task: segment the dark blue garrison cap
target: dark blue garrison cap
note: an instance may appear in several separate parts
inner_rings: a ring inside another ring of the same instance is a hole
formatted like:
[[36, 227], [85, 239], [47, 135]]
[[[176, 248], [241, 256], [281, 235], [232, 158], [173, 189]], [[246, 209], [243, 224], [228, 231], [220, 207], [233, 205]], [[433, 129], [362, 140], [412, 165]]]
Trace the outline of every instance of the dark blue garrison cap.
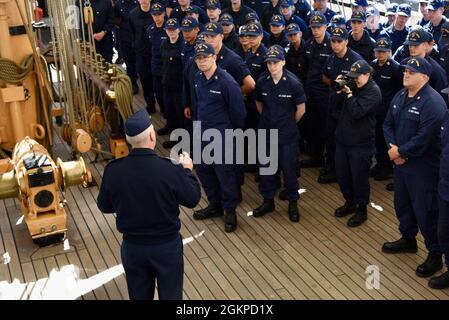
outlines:
[[409, 59], [405, 65], [403, 65], [403, 67], [412, 71], [424, 74], [430, 77], [432, 72], [432, 67], [430, 63], [424, 58], [420, 57], [415, 57], [410, 59]]
[[143, 108], [135, 113], [130, 117], [126, 120], [124, 127], [125, 131], [125, 134], [130, 137], [136, 136], [144, 131], [149, 128], [152, 124], [150, 115], [148, 113], [145, 108]]

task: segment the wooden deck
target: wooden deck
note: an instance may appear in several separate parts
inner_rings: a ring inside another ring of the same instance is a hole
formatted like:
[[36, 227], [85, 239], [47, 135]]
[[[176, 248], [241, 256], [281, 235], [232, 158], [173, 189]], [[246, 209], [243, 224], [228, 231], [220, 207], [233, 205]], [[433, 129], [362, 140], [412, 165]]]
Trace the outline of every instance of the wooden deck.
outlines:
[[[419, 254], [386, 255], [379, 251], [383, 242], [398, 238], [397, 223], [392, 204], [392, 193], [385, 191], [384, 183], [372, 181], [372, 205], [369, 209], [369, 221], [359, 228], [351, 229], [346, 226], [347, 218], [338, 219], [333, 216], [333, 210], [343, 202], [337, 185], [319, 185], [316, 181], [318, 169], [304, 169], [300, 178], [301, 188], [305, 189], [299, 204], [302, 215], [300, 223], [294, 224], [288, 220], [286, 202], [276, 201], [277, 211], [262, 218], [255, 219], [247, 213], [262, 201], [252, 175], [247, 173], [243, 193], [244, 202], [237, 208], [239, 228], [231, 235], [224, 232], [223, 218], [200, 221], [193, 220], [191, 210], [183, 209], [181, 214], [185, 261], [184, 299], [445, 299], [449, 299], [449, 290], [439, 291], [428, 289], [427, 280], [415, 277], [415, 267], [426, 258], [422, 237], [419, 240]], [[68, 240], [61, 244], [40, 248], [32, 244], [16, 199], [0, 201], [0, 299], [128, 299], [126, 284], [120, 259], [121, 236], [116, 230], [114, 217], [102, 215], [96, 207], [98, 186], [89, 188], [73, 187], [66, 192], [68, 221]], [[376, 265], [380, 270], [380, 289], [366, 289], [366, 267]], [[105, 162], [90, 165], [95, 181], [100, 184]], [[67, 161], [70, 155], [65, 145], [58, 139], [54, 151]], [[160, 116], [154, 116], [154, 122], [158, 128], [163, 124]], [[145, 105], [140, 95], [135, 101], [137, 106]], [[158, 153], [167, 154], [161, 147], [161, 138], [158, 148]], [[207, 206], [204, 194], [199, 206]], [[87, 158], [93, 159], [92, 153]]]

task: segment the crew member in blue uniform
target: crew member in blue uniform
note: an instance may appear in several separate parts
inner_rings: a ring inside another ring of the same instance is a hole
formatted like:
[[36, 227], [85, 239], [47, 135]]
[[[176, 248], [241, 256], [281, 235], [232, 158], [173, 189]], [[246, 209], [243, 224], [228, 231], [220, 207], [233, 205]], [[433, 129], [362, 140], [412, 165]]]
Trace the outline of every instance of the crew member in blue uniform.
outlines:
[[[339, 75], [346, 75], [349, 71], [353, 63], [363, 58], [357, 53], [348, 47], [348, 33], [346, 29], [338, 28], [333, 28], [331, 36], [331, 45], [333, 52], [326, 62], [323, 76], [323, 80], [326, 84], [331, 85], [332, 81], [336, 79]], [[325, 167], [321, 170], [317, 181], [322, 184], [336, 182], [335, 169], [335, 131], [340, 114], [344, 98], [343, 94], [338, 94], [335, 90], [331, 90], [329, 98], [329, 107], [326, 124], [326, 162]]]
[[[181, 57], [182, 39], [179, 28], [179, 24], [176, 19], [170, 18], [165, 22], [165, 28], [168, 38], [163, 41], [161, 45], [162, 77], [161, 81], [163, 89], [165, 109], [166, 125], [165, 127], [158, 130], [158, 135], [170, 134], [175, 129], [182, 128], [184, 127], [183, 114], [182, 93], [183, 85], [183, 78], [180, 76], [183, 72], [182, 60]], [[166, 141], [162, 144], [164, 148], [172, 148], [178, 141]]]
[[347, 29], [347, 22], [344, 16], [339, 14], [335, 14], [329, 22], [328, 28], [328, 32], [330, 33], [333, 27], [338, 27]]
[[327, 117], [329, 93], [329, 88], [323, 81], [324, 66], [328, 58], [332, 53], [330, 41], [330, 36], [326, 31], [328, 22], [325, 16], [320, 12], [314, 12], [310, 19], [310, 25], [312, 38], [305, 43], [306, 75], [305, 87], [307, 95], [307, 117], [309, 124], [310, 140], [306, 147], [310, 157], [301, 161], [301, 167], [307, 168], [312, 167], [320, 167], [324, 165], [325, 133], [323, 126], [326, 122]]
[[[352, 65], [350, 71], [347, 75], [352, 80], [343, 86], [341, 90], [343, 95], [345, 95], [343, 105], [336, 129], [336, 176], [346, 203], [335, 211], [335, 217], [343, 217], [355, 213], [347, 222], [348, 227], [356, 227], [367, 221], [367, 208], [370, 198], [370, 187], [369, 180], [371, 163], [375, 150], [376, 113], [381, 103], [382, 95], [379, 88], [372, 78], [373, 70], [365, 60], [359, 60]], [[341, 79], [342, 75], [336, 78]]]
[[185, 67], [190, 59], [194, 54], [194, 48], [196, 44], [196, 40], [198, 35], [200, 31], [198, 21], [190, 17], [183, 19], [182, 21], [180, 30], [182, 31], [184, 42], [182, 48], [181, 55], [182, 57], [183, 67]]
[[240, 45], [239, 40], [239, 36], [236, 32], [232, 16], [226, 13], [221, 15], [218, 21], [218, 23], [222, 26], [223, 30], [223, 44], [228, 48], [233, 51], [236, 51]]
[[[196, 100], [194, 114], [194, 119], [201, 124], [201, 134], [208, 129], [217, 129], [222, 137], [215, 137], [213, 142], [217, 143], [215, 139], [221, 139], [220, 143], [222, 155], [220, 160], [214, 159], [212, 164], [202, 163], [206, 159], [201, 159], [201, 164], [196, 165], [196, 171], [206, 193], [209, 204], [207, 208], [194, 212], [193, 216], [195, 220], [200, 220], [215, 216], [222, 216], [225, 210], [225, 232], [233, 232], [237, 226], [236, 208], [240, 200], [239, 187], [234, 164], [225, 163], [225, 154], [235, 150], [226, 150], [224, 138], [226, 129], [239, 129], [243, 128], [246, 113], [243, 98], [238, 84], [231, 75], [217, 65], [217, 56], [212, 45], [201, 43], [195, 47], [195, 54], [194, 58], [200, 72], [196, 74], [194, 81], [195, 92], [194, 99]], [[202, 149], [207, 146], [208, 142], [202, 142]]]
[[246, 15], [250, 12], [253, 12], [254, 10], [247, 6], [242, 3], [242, 0], [231, 0], [231, 4], [229, 7], [222, 10], [223, 14], [227, 13], [228, 14], [232, 16], [234, 22], [235, 30], [238, 30], [241, 26], [245, 25], [245, 19]]
[[394, 205], [399, 223], [399, 230], [402, 236], [398, 241], [384, 243], [381, 251], [388, 253], [417, 252], [417, 243], [415, 238], [419, 229], [423, 235], [425, 244], [429, 253], [425, 262], [417, 267], [416, 274], [420, 277], [429, 277], [442, 268], [442, 255], [438, 240], [437, 230], [438, 224], [438, 173], [441, 152], [440, 141], [440, 129], [447, 114], [446, 104], [439, 93], [428, 84], [432, 68], [428, 61], [422, 57], [410, 58], [405, 66], [403, 85], [405, 87], [397, 93], [393, 99], [384, 124], [384, 135], [388, 146], [390, 159], [395, 162], [394, 175], [395, 192], [394, 197]]
[[280, 14], [280, 0], [270, 0], [270, 4], [269, 2], [263, 9], [261, 14], [260, 15], [260, 21], [262, 25], [263, 29], [267, 31], [270, 30], [270, 22], [272, 17], [276, 14]]
[[353, 0], [351, 3], [351, 8], [352, 12], [359, 11], [361, 11], [366, 12], [369, 5], [368, 4], [367, 0]]
[[305, 21], [301, 18], [295, 15], [295, 7], [292, 0], [281, 0], [280, 11], [285, 21], [285, 25], [287, 26], [292, 23], [294, 23], [298, 25], [305, 39], [307, 39], [308, 33], [308, 27]]
[[376, 164], [371, 173], [375, 180], [382, 181], [391, 177], [393, 172], [393, 167], [388, 155], [388, 150], [383, 133], [383, 124], [392, 99], [397, 92], [402, 88], [402, 71], [400, 65], [396, 61], [391, 58], [391, 41], [387, 38], [381, 38], [376, 41], [376, 46], [374, 50], [376, 59], [371, 63], [371, 67], [374, 69], [373, 78], [381, 90], [382, 94], [382, 102], [377, 110], [376, 121]]
[[127, 157], [111, 161], [105, 168], [97, 202], [98, 207], [102, 213], [116, 213], [116, 223], [118, 231], [124, 235], [121, 247], [121, 257], [126, 276], [130, 299], [145, 300], [153, 300], [156, 283], [160, 300], [182, 299], [184, 267], [182, 239], [179, 232], [181, 225], [179, 217], [179, 205], [194, 209], [201, 197], [201, 191], [199, 183], [191, 171], [193, 166], [192, 161], [187, 153], [180, 154], [177, 165], [168, 159], [161, 158], [155, 153], [156, 135], [149, 116], [145, 109], [141, 109], [125, 122], [125, 130], [126, 138], [133, 148]]
[[386, 6], [386, 10], [385, 15], [387, 17], [387, 21], [386, 22], [382, 24], [383, 29], [385, 29], [392, 25], [395, 21], [396, 17], [396, 12], [399, 5], [398, 3], [392, 2], [394, 3], [390, 3], [390, 5]]
[[162, 83], [162, 73], [161, 46], [162, 42], [168, 38], [164, 29], [165, 19], [165, 6], [159, 2], [155, 2], [152, 6], [150, 12], [154, 22], [153, 24], [149, 26], [146, 32], [148, 39], [151, 52], [151, 68], [154, 92], [158, 104], [161, 112], [166, 118], [164, 98]]
[[151, 114], [156, 112], [155, 104], [155, 100], [151, 70], [151, 50], [146, 32], [148, 28], [153, 22], [153, 20], [150, 12], [151, 8], [150, 0], [139, 0], [139, 7], [132, 9], [129, 15], [130, 27], [131, 27], [133, 48], [136, 56], [136, 68], [142, 85], [147, 112]]
[[313, 2], [312, 6], [314, 10], [311, 10], [309, 14], [309, 19], [313, 13], [319, 11], [325, 15], [327, 21], [331, 21], [334, 15], [337, 13], [329, 8], [328, 7], [328, 0], [313, 0]]
[[366, 13], [367, 23], [367, 30], [370, 37], [376, 41], [380, 37], [380, 33], [383, 29], [382, 25], [379, 21], [380, 17], [380, 13], [378, 9], [376, 7], [372, 6], [367, 9]]
[[396, 18], [392, 24], [386, 28], [381, 32], [379, 37], [386, 37], [390, 39], [391, 43], [391, 48], [393, 53], [403, 44], [408, 34], [408, 31], [406, 25], [408, 21], [411, 16], [411, 9], [410, 5], [406, 4], [402, 4], [398, 6], [397, 11]]
[[182, 21], [187, 17], [186, 15], [189, 8], [190, 7], [196, 7], [199, 13], [199, 17], [198, 22], [204, 24], [208, 22], [208, 17], [205, 11], [197, 6], [193, 4], [192, 4], [190, 0], [178, 0], [179, 6], [175, 7], [170, 13], [170, 18], [174, 18], [178, 20], [178, 21]]
[[302, 19], [303, 21], [307, 21], [307, 18], [309, 13], [311, 9], [311, 7], [308, 0], [293, 0], [293, 1], [295, 8], [295, 15], [296, 15]]
[[122, 56], [124, 61], [126, 65], [126, 71], [131, 80], [133, 88], [133, 93], [136, 94], [138, 93], [137, 77], [136, 62], [136, 58], [134, 50], [132, 44], [132, 31], [130, 26], [129, 15], [130, 11], [139, 6], [138, 0], [118, 0], [115, 4], [114, 11], [115, 9], [115, 16], [120, 19], [119, 26], [119, 44]]
[[285, 49], [286, 55], [285, 54], [286, 62], [286, 68], [298, 77], [302, 84], [304, 84], [306, 80], [306, 76], [307, 72], [306, 70], [305, 53], [305, 42], [302, 37], [302, 32], [298, 25], [293, 23], [294, 24], [289, 24], [286, 28], [286, 33], [289, 43]]
[[428, 4], [428, 0], [420, 0], [419, 3], [419, 9], [422, 16], [420, 20], [416, 23], [419, 25], [423, 27], [427, 24], [429, 23], [429, 19]]
[[261, 27], [263, 34], [263, 39], [262, 41], [265, 46], [269, 46], [269, 41], [270, 43], [269, 37], [270, 39], [270, 33], [263, 29], [263, 27], [259, 18], [255, 12], [251, 12], [247, 14], [245, 18], [246, 20], [246, 24], [255, 23], [257, 23], [261, 25]]
[[[107, 62], [112, 63], [113, 51], [113, 38], [112, 34], [114, 26], [114, 10], [112, 6], [112, 2], [109, 0], [91, 0], [90, 5], [93, 11], [93, 18], [94, 18], [92, 27], [93, 33], [93, 41], [95, 44], [96, 52], [102, 56]], [[87, 25], [84, 25], [85, 31], [85, 38], [88, 39], [90, 38]], [[79, 8], [79, 0], [76, 3]], [[81, 7], [84, 8], [84, 0]]]
[[353, 50], [358, 53], [369, 63], [374, 59], [373, 52], [375, 45], [375, 41], [370, 37], [368, 32], [366, 29], [366, 15], [364, 11], [353, 11], [350, 21], [351, 26], [351, 30], [349, 34], [348, 43], [349, 47]]
[[274, 15], [271, 20], [270, 23], [270, 46], [275, 45], [279, 45], [284, 48], [288, 45], [288, 40], [286, 39], [285, 30], [285, 21], [282, 15]]
[[221, 14], [221, 7], [220, 0], [208, 0], [206, 6], [206, 12], [208, 16], [209, 20], [209, 22], [218, 22], [219, 18]]
[[[299, 144], [298, 146], [299, 134], [297, 124], [305, 113], [305, 105], [306, 97], [301, 83], [297, 77], [285, 68], [285, 56], [283, 48], [277, 45], [269, 48], [266, 53], [267, 71], [262, 74], [256, 85], [256, 105], [260, 114], [259, 129], [266, 129], [267, 150], [272, 150], [269, 146], [274, 143], [277, 147], [278, 161], [278, 168], [283, 174], [286, 197], [289, 202], [288, 210], [289, 218], [292, 222], [298, 222], [300, 218], [297, 202], [299, 198], [298, 168]], [[260, 217], [275, 210], [274, 198], [276, 190], [276, 174], [265, 174], [260, 170], [260, 183], [259, 190], [264, 200], [262, 205], [253, 210], [253, 217]], [[278, 141], [271, 141], [269, 130], [278, 130]]]
[[445, 71], [448, 76], [449, 74], [449, 21], [442, 26], [440, 39], [438, 43], [439, 58], [438, 61]]
[[[449, 116], [447, 113], [441, 129], [441, 144], [442, 148], [440, 164], [439, 179], [439, 185], [438, 189], [439, 195], [439, 210], [438, 233], [438, 238], [441, 249], [444, 255], [445, 263], [447, 271], [440, 275], [429, 280], [429, 287], [436, 289], [442, 289], [449, 288], [449, 212]], [[446, 93], [449, 93], [449, 90], [445, 89]]]
[[446, 17], [443, 15], [444, 9], [444, 0], [430, 0], [427, 8], [429, 16], [429, 23], [424, 26], [425, 30], [432, 34], [435, 41], [438, 42], [440, 38], [442, 25], [447, 21]]

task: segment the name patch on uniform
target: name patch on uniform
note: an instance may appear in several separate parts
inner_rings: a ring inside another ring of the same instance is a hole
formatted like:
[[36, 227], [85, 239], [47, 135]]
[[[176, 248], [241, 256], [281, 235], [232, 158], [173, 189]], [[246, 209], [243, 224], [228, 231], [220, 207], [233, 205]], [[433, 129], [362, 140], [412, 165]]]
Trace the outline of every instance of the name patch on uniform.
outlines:
[[253, 62], [252, 66], [256, 67], [260, 67], [262, 66], [258, 64], [254, 64]]
[[408, 112], [414, 114], [419, 115], [420, 113], [416, 108], [412, 107], [412, 108], [408, 110]]
[[269, 94], [262, 92], [264, 93], [261, 93], [262, 96], [267, 96]]
[[221, 91], [210, 90], [209, 92], [215, 94], [221, 95]]
[[279, 94], [279, 97], [282, 98], [291, 98], [292, 96], [293, 95]]
[[381, 78], [386, 79], [392, 79], [390, 78], [392, 77], [388, 76], [381, 75]]

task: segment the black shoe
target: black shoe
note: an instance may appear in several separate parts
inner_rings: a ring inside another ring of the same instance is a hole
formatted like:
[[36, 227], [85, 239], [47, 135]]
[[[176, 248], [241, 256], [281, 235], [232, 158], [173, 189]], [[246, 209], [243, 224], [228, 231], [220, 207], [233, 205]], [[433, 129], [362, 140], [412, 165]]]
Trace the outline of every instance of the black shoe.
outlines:
[[439, 276], [431, 278], [428, 283], [428, 286], [433, 289], [444, 289], [449, 288], [449, 270]]
[[395, 254], [396, 253], [416, 253], [418, 249], [417, 248], [417, 244], [416, 239], [409, 239], [402, 237], [402, 238], [396, 241], [392, 242], [387, 242], [383, 244], [382, 248], [382, 252], [387, 253]]
[[349, 219], [347, 223], [348, 227], [355, 227], [359, 226], [364, 223], [367, 219], [367, 207], [365, 206], [357, 206], [356, 211], [355, 209], [355, 214]]
[[132, 87], [133, 95], [137, 95], [139, 92], [139, 88], [137, 84], [138, 83], [132, 83]]
[[163, 148], [168, 149], [170, 149], [174, 147], [175, 145], [179, 143], [179, 141], [175, 140], [176, 141], [168, 140], [170, 141], [166, 141], [162, 143]]
[[299, 222], [300, 218], [300, 214], [297, 205], [297, 201], [291, 201], [289, 202], [288, 211], [290, 221], [295, 222]]
[[387, 180], [391, 178], [393, 174], [392, 168], [388, 166], [383, 166], [379, 168], [379, 169], [373, 177], [374, 177], [374, 180], [378, 181], [382, 181]]
[[174, 130], [171, 128], [166, 126], [162, 128], [158, 130], [157, 129], [157, 134], [160, 136], [169, 135]]
[[394, 190], [394, 183], [388, 183], [386, 186], [386, 190], [389, 191], [393, 192]]
[[146, 109], [149, 114], [153, 114], [157, 112], [156, 108], [154, 107], [156, 106], [147, 106]]
[[224, 212], [222, 207], [221, 204], [217, 203], [211, 203], [205, 208], [194, 212], [192, 217], [196, 220], [201, 220], [213, 217], [219, 217], [224, 215]]
[[280, 200], [285, 201], [289, 200], [288, 199], [287, 189], [283, 189], [279, 194], [278, 196]]
[[350, 201], [346, 201], [344, 205], [336, 209], [334, 213], [335, 217], [339, 217], [338, 218], [347, 216], [348, 215], [356, 212], [356, 205], [354, 202]]
[[328, 184], [337, 182], [336, 176], [335, 174], [335, 170], [324, 170], [319, 176], [317, 181], [321, 184]]
[[435, 274], [435, 273], [443, 268], [442, 255], [442, 254], [429, 253], [424, 263], [418, 266], [416, 270], [416, 275], [419, 277], [429, 277]]
[[370, 176], [373, 177], [378, 173], [381, 167], [378, 163], [371, 169], [370, 170]]
[[237, 217], [235, 211], [236, 210], [226, 210], [225, 219], [225, 232], [229, 233], [235, 231], [237, 227]]
[[305, 159], [300, 161], [300, 167], [303, 168], [315, 168], [322, 167], [324, 164], [324, 160], [322, 159], [315, 158], [311, 158], [309, 159]]
[[260, 217], [275, 210], [275, 204], [273, 199], [264, 199], [264, 201], [262, 205], [257, 208], [253, 210], [253, 216], [256, 217]]

